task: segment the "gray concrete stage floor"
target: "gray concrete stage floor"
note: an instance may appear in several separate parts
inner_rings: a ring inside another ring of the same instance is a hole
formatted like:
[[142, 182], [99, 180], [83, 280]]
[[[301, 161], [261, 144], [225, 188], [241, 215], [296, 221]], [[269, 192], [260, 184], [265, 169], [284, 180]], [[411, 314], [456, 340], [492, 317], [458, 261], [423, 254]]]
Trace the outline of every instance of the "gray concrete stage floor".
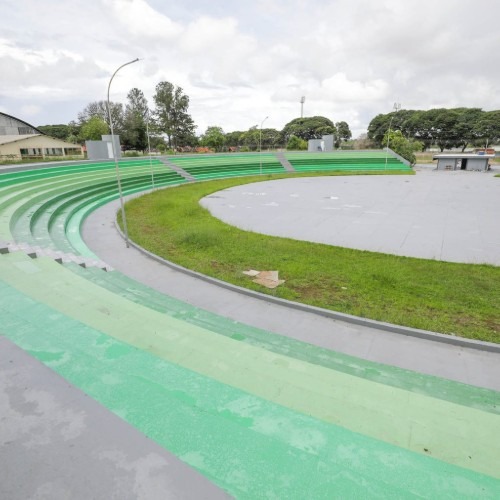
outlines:
[[226, 494], [193, 469], [95, 401], [37, 360], [0, 335], [0, 498], [6, 500], [44, 499], [59, 500], [115, 499], [120, 500], [134, 499], [155, 500], [173, 499], [228, 498]]
[[260, 233], [351, 248], [415, 257], [455, 262], [500, 264], [500, 179], [494, 179], [494, 172], [454, 171], [437, 171], [422, 169], [414, 176], [351, 176], [294, 178], [236, 186], [207, 196], [201, 202], [215, 217], [240, 228]]
[[148, 257], [133, 247], [127, 248], [115, 227], [115, 215], [120, 203], [116, 201], [98, 209], [87, 218], [83, 227], [83, 237], [87, 245], [103, 260], [121, 272], [159, 291], [201, 308], [256, 327], [340, 352], [366, 359], [491, 389], [500, 390], [500, 354], [450, 345], [370, 328], [336, 320], [247, 296], [195, 278], [175, 270]]

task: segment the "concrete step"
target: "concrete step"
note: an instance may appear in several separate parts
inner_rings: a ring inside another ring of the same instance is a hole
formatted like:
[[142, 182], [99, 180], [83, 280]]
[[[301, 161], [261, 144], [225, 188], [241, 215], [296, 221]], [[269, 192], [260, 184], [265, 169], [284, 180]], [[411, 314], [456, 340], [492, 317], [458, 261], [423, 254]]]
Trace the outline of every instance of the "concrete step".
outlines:
[[39, 246], [33, 246], [23, 242], [12, 242], [0, 241], [0, 254], [4, 254], [18, 252], [22, 252], [26, 254], [31, 258], [48, 257], [61, 264], [66, 263], [75, 263], [83, 268], [94, 267], [98, 268], [106, 272], [113, 270], [113, 267], [100, 260], [61, 251]]

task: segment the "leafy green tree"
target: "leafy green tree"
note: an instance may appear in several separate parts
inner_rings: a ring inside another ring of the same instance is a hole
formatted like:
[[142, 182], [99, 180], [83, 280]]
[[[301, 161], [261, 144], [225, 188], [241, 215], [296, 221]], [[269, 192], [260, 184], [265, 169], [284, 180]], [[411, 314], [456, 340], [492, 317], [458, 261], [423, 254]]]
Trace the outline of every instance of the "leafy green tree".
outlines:
[[483, 147], [494, 144], [500, 140], [500, 110], [484, 112], [477, 122], [477, 136], [476, 145]]
[[262, 129], [262, 149], [276, 149], [282, 145], [282, 137], [281, 132], [277, 130], [272, 128]]
[[388, 132], [391, 117], [387, 114], [379, 114], [370, 121], [368, 128], [368, 133], [367, 135], [368, 139], [373, 141], [378, 147], [382, 147], [384, 136]]
[[400, 130], [405, 137], [417, 140], [424, 144], [425, 149], [435, 144], [442, 150], [460, 147], [464, 151], [468, 144], [481, 145], [490, 144], [498, 139], [500, 135], [497, 131], [500, 123], [498, 116], [499, 111], [484, 112], [479, 108], [439, 108], [427, 110], [402, 110], [396, 113], [381, 114], [372, 119], [368, 128], [368, 137], [379, 147], [384, 146], [383, 138], [388, 130]]
[[81, 126], [75, 121], [71, 121], [68, 123], [68, 127], [69, 133], [68, 139], [69, 141], [69, 137], [74, 137], [78, 138], [80, 133], [80, 130]]
[[79, 136], [72, 134], [66, 138], [66, 141], [71, 143], [76, 144], [80, 142]]
[[340, 121], [335, 124], [336, 131], [335, 142], [335, 146], [336, 148], [340, 147], [342, 141], [348, 141], [352, 136], [349, 126], [346, 121]]
[[457, 137], [456, 146], [461, 147], [462, 152], [464, 152], [467, 146], [474, 143], [478, 136], [478, 122], [483, 113], [483, 111], [479, 108], [458, 108], [454, 110], [458, 113], [458, 118], [454, 132]]
[[377, 147], [384, 147], [384, 137], [388, 130], [399, 130], [404, 134], [402, 135], [413, 137], [415, 125], [414, 121], [416, 112], [412, 110], [401, 110], [397, 112], [396, 111], [386, 114], [379, 114], [373, 119], [371, 121], [368, 127], [368, 133], [367, 138], [375, 143]]
[[[79, 124], [82, 125], [87, 122], [93, 117], [98, 117], [110, 127], [108, 110], [107, 105], [107, 101], [95, 101], [88, 104], [78, 115]], [[122, 135], [124, 128], [124, 116], [123, 105], [119, 103], [110, 102], [111, 116], [113, 123], [114, 134]]]
[[225, 142], [225, 138], [223, 130], [221, 127], [211, 126], [207, 128], [205, 133], [202, 137], [200, 142], [202, 146], [205, 146], [213, 149], [218, 152], [222, 150]]
[[326, 117], [318, 116], [314, 116], [314, 117], [300, 118], [295, 119], [286, 124], [282, 131], [284, 142], [288, 142], [289, 138], [293, 135], [304, 140], [315, 139], [319, 139], [324, 135], [335, 134], [336, 130], [333, 122]]
[[260, 131], [256, 125], [252, 127], [247, 131], [242, 134], [241, 139], [243, 146], [248, 150], [253, 151], [257, 151], [259, 148], [260, 135]]
[[148, 136], [147, 138], [148, 127], [146, 123], [149, 118], [149, 110], [147, 101], [142, 91], [136, 88], [132, 88], [127, 96], [128, 102], [126, 106], [123, 123], [124, 124], [121, 139], [122, 144], [127, 148], [145, 151], [148, 145]]
[[243, 144], [243, 136], [244, 132], [240, 131], [234, 131], [225, 134], [225, 143], [226, 147], [232, 147], [236, 148], [242, 146]]
[[424, 113], [430, 123], [430, 133], [435, 144], [437, 144], [441, 151], [445, 149], [451, 149], [460, 143], [456, 128], [458, 121], [458, 113], [453, 110], [442, 108], [437, 109], [432, 109]]
[[414, 153], [417, 151], [422, 151], [423, 145], [421, 142], [407, 139], [400, 130], [392, 130], [387, 132], [384, 138], [384, 143], [389, 144], [389, 148], [411, 163], [413, 166], [416, 162], [416, 157]]
[[127, 103], [125, 111], [132, 112], [138, 114], [143, 120], [147, 119], [149, 113], [148, 102], [143, 93], [140, 89], [136, 88], [132, 88], [127, 95], [128, 103]]
[[292, 135], [289, 139], [287, 143], [287, 150], [307, 150], [308, 146], [308, 145], [307, 141], [296, 136]]
[[84, 141], [87, 140], [101, 140], [101, 136], [104, 135], [109, 134], [109, 128], [107, 123], [98, 116], [91, 116], [89, 120], [82, 124], [80, 132], [80, 140]]
[[186, 145], [193, 142], [196, 142], [194, 121], [188, 113], [189, 103], [189, 97], [184, 93], [182, 88], [164, 80], [156, 86], [156, 91], [154, 97], [156, 107], [154, 111], [157, 125], [162, 133], [166, 134], [170, 148], [176, 148], [181, 145]]
[[49, 136], [55, 138], [63, 140], [67, 140], [68, 136], [71, 134], [70, 127], [64, 124], [59, 124], [55, 125], [43, 125], [37, 127], [40, 131]]
[[376, 147], [374, 143], [371, 139], [369, 139], [367, 134], [361, 134], [358, 138], [353, 141], [353, 149], [359, 150], [362, 149], [373, 149]]

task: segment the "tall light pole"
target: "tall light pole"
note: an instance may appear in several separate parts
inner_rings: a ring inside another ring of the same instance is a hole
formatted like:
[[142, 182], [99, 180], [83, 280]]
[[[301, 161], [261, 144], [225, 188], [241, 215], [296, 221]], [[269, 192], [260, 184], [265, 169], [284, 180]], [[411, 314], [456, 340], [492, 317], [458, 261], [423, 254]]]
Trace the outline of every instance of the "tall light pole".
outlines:
[[259, 145], [259, 151], [260, 171], [260, 175], [262, 175], [262, 128], [264, 123], [268, 118], [268, 116], [266, 116], [262, 121], [260, 125]]
[[301, 106], [301, 118], [303, 118], [303, 109], [305, 101], [305, 96], [302, 96], [300, 100]]
[[[385, 162], [385, 170], [387, 169], [388, 153], [389, 147], [390, 133], [391, 129], [392, 121], [395, 115], [394, 113], [391, 117], [389, 125], [387, 141], [386, 153]], [[397, 102], [395, 102], [393, 106], [393, 110], [397, 115], [397, 113], [401, 108], [401, 104]]]
[[148, 146], [148, 153], [150, 166], [152, 183], [152, 190], [154, 191], [155, 187], [154, 182], [154, 172], [152, 163], [151, 150], [150, 141], [149, 128], [150, 114], [149, 107], [147, 111], [147, 116], [146, 127]]
[[112, 149], [115, 165], [117, 180], [119, 194], [121, 207], [121, 211], [124, 228], [126, 246], [128, 249], [129, 245], [128, 231], [124, 205], [120, 174], [119, 170], [114, 137], [114, 131], [109, 98], [111, 84], [115, 76], [119, 70], [128, 65], [139, 61], [139, 58], [137, 58], [124, 64], [117, 68], [113, 74], [109, 82], [107, 92], [107, 102], [108, 114], [110, 125]]

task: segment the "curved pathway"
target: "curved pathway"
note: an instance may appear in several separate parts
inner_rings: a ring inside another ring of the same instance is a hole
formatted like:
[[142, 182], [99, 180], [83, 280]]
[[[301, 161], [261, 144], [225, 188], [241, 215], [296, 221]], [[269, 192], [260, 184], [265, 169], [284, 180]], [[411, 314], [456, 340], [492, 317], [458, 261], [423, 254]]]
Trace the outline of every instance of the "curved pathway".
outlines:
[[[27, 244], [0, 256], [0, 405], [2, 417], [0, 432], [1, 497], [12, 498], [81, 498], [87, 496], [165, 498], [222, 497], [221, 487], [239, 498], [275, 497], [312, 498], [360, 496], [381, 497], [408, 495], [442, 497], [479, 496], [500, 497], [498, 462], [500, 444], [490, 438], [500, 432], [498, 393], [481, 387], [496, 387], [495, 353], [420, 340], [299, 311], [292, 307], [251, 298], [172, 271], [152, 258], [138, 259], [133, 248], [127, 249], [113, 226], [117, 203], [106, 206], [84, 223], [89, 243], [103, 259], [119, 270], [106, 273], [79, 259], [95, 256], [81, 240], [81, 222], [89, 211], [116, 196], [112, 173], [105, 165], [102, 172], [78, 175], [80, 168], [72, 169], [71, 178], [45, 178], [40, 171], [32, 178], [44, 177], [21, 187], [5, 186], [0, 229], [4, 240]], [[127, 167], [128, 193], [143, 191], [151, 182], [140, 161]], [[384, 359], [392, 357], [402, 366], [474, 383], [477, 387], [361, 359]], [[177, 175], [161, 171], [164, 184], [178, 183]], [[211, 313], [178, 300], [175, 295], [222, 314]], [[136, 280], [146, 281], [173, 298], [145, 286]], [[432, 359], [431, 367], [426, 365], [419, 357]], [[245, 324], [264, 326], [268, 331]]]
[[422, 170], [414, 176], [359, 176], [295, 178], [262, 182], [232, 187], [203, 198], [201, 202], [215, 217], [243, 229], [265, 234], [351, 248], [405, 256], [456, 262], [500, 265], [500, 232], [498, 228], [498, 201], [500, 197], [500, 183], [491, 172], [455, 172]]
[[306, 312], [244, 295], [196, 278], [169, 267], [145, 255], [133, 247], [127, 248], [115, 225], [115, 215], [120, 203], [115, 201], [98, 209], [87, 218], [83, 227], [83, 238], [90, 249], [104, 261], [123, 273], [161, 292], [207, 310], [246, 324], [353, 356], [449, 379], [481, 387], [500, 390], [500, 353], [450, 345], [445, 343], [408, 336], [332, 319], [310, 312]]

